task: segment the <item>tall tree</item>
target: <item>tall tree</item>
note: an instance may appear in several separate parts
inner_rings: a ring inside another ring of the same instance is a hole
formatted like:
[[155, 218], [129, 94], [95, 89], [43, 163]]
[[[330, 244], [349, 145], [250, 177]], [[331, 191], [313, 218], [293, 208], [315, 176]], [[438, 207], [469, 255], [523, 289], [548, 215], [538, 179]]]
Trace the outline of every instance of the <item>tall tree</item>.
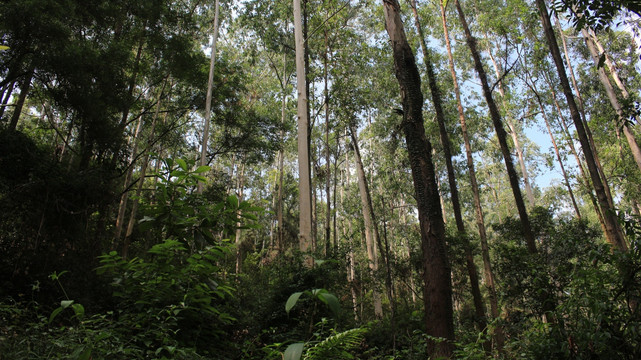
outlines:
[[[211, 112], [211, 106], [213, 87], [216, 58], [216, 46], [218, 34], [219, 20], [219, 0], [215, 0], [214, 17], [214, 23], [212, 33], [212, 40], [210, 64], [206, 98], [204, 122], [200, 158], [200, 166], [204, 166], [207, 165], [207, 155], [209, 139]], [[198, 193], [202, 193], [204, 188], [204, 182], [198, 182]]]
[[585, 127], [582, 120], [569, 83], [554, 31], [553, 31], [548, 10], [544, 0], [536, 0], [536, 4], [538, 8], [543, 28], [551, 55], [558, 72], [559, 78], [577, 133], [596, 195], [599, 204], [601, 208], [606, 230], [606, 238], [616, 248], [622, 250], [627, 250], [627, 245], [619, 227], [616, 216], [615, 210], [609, 201], [594, 158], [593, 149], [589, 142]]
[[[466, 264], [475, 310], [476, 320], [479, 328], [482, 332], [486, 330], [486, 311], [479, 286], [478, 271], [473, 257], [471, 245], [468, 238], [463, 220], [459, 195], [452, 159], [451, 143], [445, 122], [445, 113], [440, 89], [437, 83], [436, 75], [434, 71], [433, 56], [432, 52], [427, 46], [421, 25], [416, 4], [416, 0], [410, 0], [410, 5], [413, 11], [415, 26], [419, 36], [419, 41], [423, 54], [423, 60], [425, 64], [430, 93], [436, 116], [441, 144], [445, 161], [450, 191], [450, 195], [457, 230], [462, 240], [465, 251]], [[490, 351], [491, 342], [485, 342], [484, 344], [487, 351]]]
[[536, 246], [534, 236], [523, 199], [519, 183], [519, 179], [514, 167], [510, 149], [507, 142], [506, 135], [500, 113], [493, 98], [491, 89], [488, 82], [486, 72], [476, 45], [477, 41], [470, 31], [466, 18], [459, 1], [455, 0], [455, 4], [465, 35], [467, 44], [471, 52], [474, 63], [474, 67], [481, 82], [482, 90], [488, 106], [490, 114], [500, 146], [509, 180], [521, 222], [523, 233], [528, 249], [532, 253], [536, 253]]
[[432, 147], [425, 134], [423, 115], [423, 97], [420, 85], [420, 77], [413, 52], [408, 43], [400, 15], [400, 6], [397, 0], [383, 0], [385, 25], [391, 44], [394, 61], [395, 73], [399, 84], [403, 110], [402, 126], [404, 130], [412, 174], [420, 224], [424, 282], [423, 299], [425, 307], [425, 321], [428, 335], [446, 340], [443, 341], [428, 340], [427, 350], [430, 356], [450, 358], [453, 354], [454, 327], [453, 323], [452, 288], [449, 263], [445, 241], [445, 231], [434, 169], [431, 154]]
[[[312, 213], [311, 194], [309, 140], [309, 119], [308, 98], [305, 57], [306, 51], [306, 40], [303, 35], [303, 25], [301, 7], [301, 0], [293, 0], [296, 61], [297, 91], [298, 143], [299, 194], [300, 217], [299, 218], [299, 242], [301, 252], [306, 252], [311, 249], [312, 239]], [[306, 262], [311, 266], [311, 258]]]

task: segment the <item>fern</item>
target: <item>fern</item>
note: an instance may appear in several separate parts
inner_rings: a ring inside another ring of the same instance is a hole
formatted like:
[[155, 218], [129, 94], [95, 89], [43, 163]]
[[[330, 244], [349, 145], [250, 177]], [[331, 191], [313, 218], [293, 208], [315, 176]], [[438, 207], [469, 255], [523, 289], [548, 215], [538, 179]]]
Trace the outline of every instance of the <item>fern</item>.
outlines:
[[352, 359], [355, 357], [348, 352], [355, 349], [361, 344], [368, 329], [364, 328], [355, 328], [339, 333], [337, 333], [328, 337], [307, 350], [303, 358], [306, 360], [327, 359]]

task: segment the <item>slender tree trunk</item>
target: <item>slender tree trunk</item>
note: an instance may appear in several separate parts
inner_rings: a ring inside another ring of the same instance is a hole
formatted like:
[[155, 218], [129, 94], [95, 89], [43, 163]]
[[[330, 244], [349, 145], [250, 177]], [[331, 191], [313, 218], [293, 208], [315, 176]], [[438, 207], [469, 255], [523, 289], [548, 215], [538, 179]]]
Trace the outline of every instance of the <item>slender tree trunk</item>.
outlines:
[[10, 83], [6, 89], [3, 89], [3, 93], [1, 94], [0, 95], [0, 118], [1, 120], [4, 115], [5, 110], [8, 105], [8, 102], [13, 92], [13, 89], [15, 85], [15, 80]]
[[[481, 295], [478, 278], [478, 271], [474, 262], [472, 251], [463, 221], [457, 183], [452, 162], [451, 144], [445, 123], [445, 114], [442, 105], [442, 100], [433, 66], [433, 56], [430, 50], [427, 46], [420, 22], [417, 9], [416, 0], [409, 0], [411, 5], [414, 17], [415, 26], [419, 35], [419, 39], [423, 55], [423, 60], [425, 64], [430, 92], [436, 115], [437, 122], [439, 129], [440, 139], [443, 150], [450, 190], [451, 199], [457, 230], [462, 239], [465, 250], [466, 263], [476, 316], [476, 321], [478, 326], [481, 331], [485, 332], [487, 327], [485, 305]], [[491, 351], [491, 342], [485, 342], [484, 347], [487, 352]]]
[[[614, 204], [606, 176], [600, 161], [596, 146], [590, 129], [588, 125], [584, 109], [583, 101], [573, 69], [572, 63], [569, 54], [564, 34], [559, 21], [557, 17], [556, 25], [562, 41], [566, 65], [571, 77], [572, 82], [572, 86], [576, 94], [576, 104], [584, 127], [594, 160], [598, 172], [604, 189], [606, 198], [609, 203], [611, 208], [614, 208]], [[608, 233], [605, 220], [602, 214], [602, 210], [600, 209], [596, 211], [600, 216], [601, 223], [604, 233]], [[593, 203], [598, 204], [596, 197], [592, 195], [591, 189], [590, 191]], [[622, 238], [622, 235], [619, 228], [619, 234]]]
[[[641, 151], [633, 133], [626, 120], [624, 110], [606, 73], [604, 67], [598, 67], [599, 59], [601, 55], [597, 49], [596, 36], [592, 36], [585, 28], [582, 32], [587, 46], [597, 69], [599, 79], [603, 86], [607, 96], [610, 102], [619, 118], [617, 122], [617, 129], [620, 123], [636, 164], [641, 172]], [[617, 83], [625, 98], [627, 98], [627, 91], [624, 93], [625, 89], [619, 79]], [[612, 65], [610, 61], [610, 69], [612, 69]], [[616, 72], [610, 71], [611, 74]], [[618, 79], [617, 75], [615, 79]]]
[[138, 148], [138, 138], [143, 122], [143, 117], [140, 117], [138, 121], [134, 135], [131, 141], [133, 143], [133, 147], [131, 155], [131, 163], [125, 175], [123, 191], [121, 195], [114, 233], [114, 246], [116, 246], [120, 240], [124, 223], [125, 216], [130, 190], [131, 181], [135, 165]]
[[[200, 166], [204, 166], [207, 165], [207, 155], [209, 139], [211, 112], [211, 105], [213, 89], [214, 76], [216, 57], [216, 48], [219, 24], [219, 0], [215, 0], [214, 20], [214, 24], [212, 38], [211, 54], [206, 99], [203, 132], [201, 147]], [[197, 193], [202, 194], [204, 187], [204, 182], [198, 181]]]
[[494, 68], [496, 76], [498, 80], [498, 88], [504, 110], [506, 115], [505, 117], [509, 132], [508, 132], [513, 141], [514, 147], [522, 174], [524, 187], [526, 191], [526, 196], [531, 206], [535, 206], [535, 199], [533, 189], [530, 180], [528, 171], [525, 163], [524, 152], [519, 140], [516, 127], [513, 121], [513, 117], [506, 103], [505, 96], [505, 91], [503, 87], [503, 82], [500, 80], [503, 76], [502, 71], [496, 61], [489, 46], [488, 46], [487, 51]]
[[365, 228], [365, 240], [369, 263], [369, 267], [374, 281], [372, 292], [374, 307], [374, 312], [377, 319], [382, 319], [383, 313], [381, 298], [380, 293], [376, 284], [376, 273], [378, 270], [378, 254], [376, 250], [376, 245], [379, 241], [379, 234], [378, 227], [373, 209], [369, 187], [360, 155], [360, 150], [354, 128], [350, 127], [350, 136], [352, 140], [358, 179], [358, 184], [363, 212], [363, 217]]
[[149, 138], [147, 142], [147, 147], [145, 155], [142, 161], [140, 173], [138, 180], [135, 197], [133, 201], [124, 241], [122, 251], [122, 256], [125, 260], [128, 255], [128, 250], [136, 221], [137, 211], [140, 203], [140, 199], [149, 162], [152, 151], [151, 147], [154, 141], [155, 129], [159, 115], [162, 96], [167, 83], [168, 82], [164, 82], [157, 99], [156, 106], [150, 130]]
[[[240, 274], [242, 270], [242, 260], [243, 256], [242, 249], [242, 231], [240, 228], [240, 220], [241, 216], [240, 211], [237, 216], [238, 220], [235, 238], [236, 250], [236, 274]], [[245, 169], [245, 163], [244, 158], [241, 162], [240, 169], [238, 173], [237, 187], [238, 191], [238, 200], [239, 204], [243, 201], [245, 176], [244, 177]]]
[[[456, 71], [454, 65], [449, 36], [445, 8], [441, 2], [440, 7], [445, 39], [449, 62], [450, 71], [454, 86], [454, 90], [457, 102], [457, 109], [465, 147], [467, 164], [473, 196], [477, 226], [481, 244], [481, 250], [484, 266], [485, 283], [488, 288], [492, 318], [495, 319], [499, 317], [498, 299], [497, 300], [495, 282], [490, 259], [489, 248], [487, 241], [487, 236], [482, 207], [479, 188], [476, 176], [472, 150], [468, 133], [466, 120], [461, 98]], [[497, 332], [495, 339], [497, 347], [501, 349], [503, 345], [503, 338], [501, 330], [497, 328]]]
[[544, 0], [536, 0], [541, 18], [543, 28], [552, 57], [556, 66], [559, 77], [579, 139], [600, 207], [601, 207], [606, 229], [606, 237], [609, 242], [618, 249], [623, 250], [627, 250], [627, 245], [620, 231], [616, 216], [615, 210], [611, 205], [609, 201], [596, 165], [592, 148], [589, 142], [585, 128], [571, 90], [554, 32], [553, 32], [548, 11]]
[[[304, 253], [309, 251], [311, 246], [312, 218], [310, 169], [309, 156], [309, 126], [307, 88], [305, 58], [305, 40], [303, 36], [301, 5], [301, 0], [293, 0], [296, 53], [296, 68], [298, 105], [297, 109], [298, 123], [298, 156], [299, 178], [299, 204], [300, 208], [299, 227], [299, 239], [300, 251]], [[307, 266], [312, 266], [311, 256], [306, 260]]]
[[487, 76], [478, 51], [476, 47], [476, 40], [472, 35], [470, 31], [462, 9], [458, 0], [455, 0], [455, 5], [457, 9], [461, 23], [463, 26], [468, 46], [472, 54], [475, 69], [481, 81], [484, 95], [487, 102], [492, 120], [504, 159], [508, 176], [521, 222], [523, 232], [529, 252], [536, 253], [536, 246], [527, 212], [520, 189], [518, 176], [514, 168], [510, 150], [506, 140], [506, 133], [504, 129], [500, 114], [492, 96], [491, 90], [488, 83]]
[[575, 198], [574, 193], [570, 184], [568, 176], [558, 148], [557, 143], [551, 128], [550, 122], [546, 114], [542, 99], [536, 86], [536, 82], [532, 80], [527, 68], [524, 63], [525, 75], [525, 83], [535, 95], [538, 104], [552, 143], [554, 148], [555, 152], [564, 180], [569, 195], [576, 215], [578, 219], [581, 219], [581, 214]]
[[422, 114], [423, 100], [420, 84], [420, 77], [413, 53], [406, 38], [400, 15], [400, 7], [397, 0], [383, 0], [386, 31], [391, 39], [396, 76], [399, 83], [403, 109], [402, 125], [404, 129], [418, 208], [418, 215], [421, 231], [423, 262], [425, 318], [427, 335], [446, 339], [441, 342], [428, 340], [427, 349], [429, 356], [450, 358], [453, 354], [454, 327], [453, 320], [451, 273], [445, 241], [445, 233], [434, 168], [431, 156], [431, 144], [426, 138]]
[[22, 81], [20, 85], [20, 93], [16, 102], [12, 116], [9, 124], [8, 131], [15, 131], [20, 117], [22, 112], [22, 109], [26, 100], [27, 95], [29, 91], [32, 78], [33, 78], [34, 71], [32, 68], [25, 76]]
[[330, 246], [331, 213], [330, 178], [331, 171], [330, 162], [330, 144], [329, 140], [330, 126], [329, 101], [328, 78], [328, 54], [329, 50], [328, 33], [325, 29], [325, 41], [324, 66], [324, 96], [325, 118], [325, 152], [326, 170], [325, 177], [326, 207], [325, 230], [325, 256], [328, 257], [331, 251]]

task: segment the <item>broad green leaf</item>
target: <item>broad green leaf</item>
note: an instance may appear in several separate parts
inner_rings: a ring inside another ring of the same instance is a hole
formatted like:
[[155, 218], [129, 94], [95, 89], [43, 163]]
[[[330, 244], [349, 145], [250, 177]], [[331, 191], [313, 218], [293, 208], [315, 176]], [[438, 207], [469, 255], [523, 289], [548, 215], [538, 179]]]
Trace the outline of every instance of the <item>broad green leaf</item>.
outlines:
[[286, 303], [285, 308], [286, 312], [289, 314], [290, 311], [297, 302], [300, 297], [303, 293], [304, 292], [295, 292], [289, 297]]
[[84, 316], [85, 310], [82, 304], [72, 304], [72, 309], [73, 309], [76, 316], [76, 317], [80, 318]]
[[210, 167], [205, 165], [201, 166], [199, 166], [195, 171], [195, 173], [201, 173], [206, 172], [210, 170]]
[[239, 203], [238, 198], [234, 195], [230, 195], [227, 199], [227, 204], [234, 209], [237, 209], [239, 205]]
[[54, 309], [51, 314], [49, 318], [48, 323], [51, 323], [55, 317], [63, 311], [63, 308], [61, 307], [57, 307], [59, 308]]
[[188, 167], [186, 162], [182, 159], [176, 159], [176, 162], [180, 167], [182, 169], [185, 171], [188, 171]]
[[336, 296], [330, 293], [324, 292], [324, 293], [319, 293], [318, 298], [326, 304], [334, 314], [336, 316], [339, 314], [340, 310], [340, 305], [338, 300]]
[[62, 308], [64, 309], [68, 307], [74, 303], [74, 300], [62, 300], [61, 303], [60, 302]]
[[303, 349], [304, 347], [304, 343], [295, 343], [288, 346], [283, 355], [283, 360], [298, 360], [301, 358]]

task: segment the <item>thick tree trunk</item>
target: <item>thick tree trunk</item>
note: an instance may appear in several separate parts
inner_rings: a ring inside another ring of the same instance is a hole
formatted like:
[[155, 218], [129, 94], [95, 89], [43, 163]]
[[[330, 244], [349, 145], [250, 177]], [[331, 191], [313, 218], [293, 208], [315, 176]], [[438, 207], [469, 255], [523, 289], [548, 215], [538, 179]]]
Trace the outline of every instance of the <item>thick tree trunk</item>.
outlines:
[[[299, 204], [300, 208], [299, 223], [299, 241], [300, 251], [304, 253], [311, 250], [312, 220], [311, 191], [309, 152], [309, 126], [307, 88], [305, 58], [305, 40], [303, 36], [303, 29], [301, 7], [301, 0], [293, 0], [295, 36], [297, 87], [298, 104], [297, 108], [298, 124], [298, 157], [299, 179]], [[306, 264], [311, 267], [313, 265], [311, 257], [306, 260]]]
[[541, 18], [543, 28], [552, 57], [556, 66], [559, 77], [579, 139], [596, 194], [598, 202], [601, 208], [606, 228], [606, 237], [609, 242], [618, 249], [623, 250], [627, 250], [627, 245], [621, 233], [617, 220], [615, 210], [610, 203], [598, 170], [595, 161], [594, 155], [588, 139], [586, 131], [577, 106], [574, 99], [566, 73], [554, 32], [553, 32], [548, 11], [544, 0], [536, 0]]
[[[204, 166], [207, 165], [207, 154], [209, 139], [211, 112], [211, 105], [213, 89], [214, 76], [216, 57], [216, 46], [218, 34], [219, 20], [219, 0], [215, 0], [215, 7], [214, 24], [212, 40], [210, 64], [206, 97], [205, 111], [203, 131], [200, 159], [200, 166]], [[202, 194], [204, 187], [204, 183], [200, 181], [198, 182], [197, 193]]]
[[429, 356], [450, 358], [453, 354], [454, 327], [453, 320], [451, 273], [445, 241], [445, 232], [431, 152], [431, 144], [426, 138], [422, 114], [423, 98], [420, 86], [420, 77], [413, 53], [406, 38], [400, 15], [400, 6], [396, 0], [383, 0], [386, 31], [391, 39], [396, 76], [399, 83], [403, 109], [402, 125], [405, 133], [417, 203], [422, 244], [424, 285], [423, 296], [425, 311], [426, 331], [428, 335], [446, 340], [439, 342], [428, 340], [427, 348]]
[[370, 271], [374, 282], [372, 293], [374, 308], [374, 313], [377, 319], [382, 319], [383, 315], [382, 303], [380, 293], [376, 284], [376, 273], [378, 270], [378, 255], [376, 246], [379, 241], [379, 233], [375, 215], [373, 209], [369, 187], [365, 173], [360, 153], [357, 137], [354, 128], [350, 127], [350, 135], [354, 149], [354, 154], [358, 180], [358, 184], [361, 201], [365, 231], [365, 240]]
[[518, 176], [514, 168], [510, 150], [507, 143], [505, 129], [504, 129], [500, 114], [492, 96], [491, 90], [488, 83], [487, 76], [478, 51], [476, 47], [476, 40], [472, 35], [470, 31], [462, 9], [458, 0], [455, 0], [455, 5], [457, 9], [461, 23], [463, 26], [468, 46], [472, 54], [475, 69], [480, 79], [485, 99], [486, 99], [492, 120], [504, 159], [509, 180], [521, 222], [523, 232], [529, 252], [536, 253], [536, 246], [526, 208], [523, 199], [520, 188]]
[[[441, 96], [433, 66], [433, 56], [430, 50], [427, 46], [420, 22], [417, 9], [416, 0], [409, 0], [411, 5], [422, 51], [428, 79], [428, 83], [439, 129], [440, 140], [443, 150], [449, 184], [451, 199], [457, 230], [463, 241], [463, 245], [465, 249], [466, 265], [470, 282], [471, 291], [475, 308], [476, 321], [480, 331], [485, 332], [487, 326], [485, 305], [481, 295], [478, 278], [478, 271], [474, 259], [471, 246], [469, 242], [463, 220], [457, 184], [452, 159], [451, 145], [445, 122], [445, 113], [443, 109]], [[491, 342], [485, 342], [484, 347], [487, 352], [491, 351]]]

